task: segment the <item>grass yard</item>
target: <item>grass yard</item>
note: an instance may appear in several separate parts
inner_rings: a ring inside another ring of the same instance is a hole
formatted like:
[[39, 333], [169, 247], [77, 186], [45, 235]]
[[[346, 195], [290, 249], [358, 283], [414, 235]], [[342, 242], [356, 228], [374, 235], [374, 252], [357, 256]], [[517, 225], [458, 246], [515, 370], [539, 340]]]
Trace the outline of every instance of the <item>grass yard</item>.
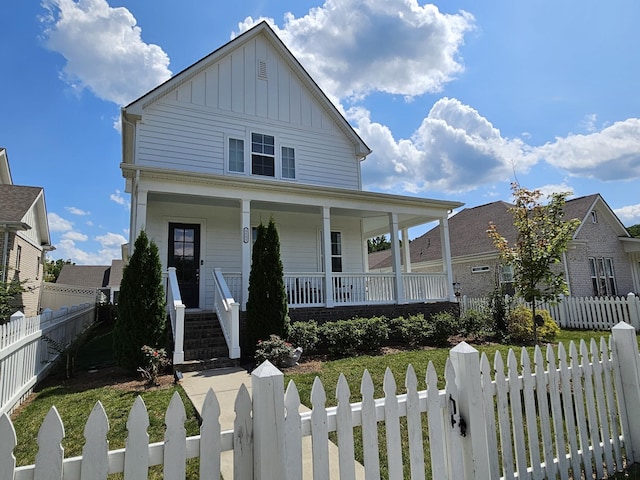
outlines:
[[[164, 436], [164, 416], [172, 395], [177, 391], [182, 397], [187, 413], [186, 431], [189, 436], [199, 434], [198, 419], [194, 408], [179, 385], [174, 385], [171, 376], [162, 377], [160, 386], [149, 389], [145, 388], [143, 379], [127, 375], [111, 366], [111, 332], [100, 332], [78, 352], [75, 377], [67, 380], [59, 373], [55, 373], [40, 386], [29, 402], [18, 409], [12, 416], [18, 439], [18, 446], [14, 452], [19, 466], [33, 464], [37, 450], [37, 433], [46, 414], [54, 404], [64, 423], [66, 437], [63, 442], [65, 458], [80, 455], [84, 442], [83, 429], [92, 408], [98, 400], [103, 404], [109, 420], [110, 430], [108, 436], [110, 450], [124, 447], [126, 439], [126, 425], [127, 417], [137, 395], [141, 395], [148, 409], [150, 420], [149, 434], [151, 442], [162, 441]], [[314, 378], [319, 376], [327, 391], [327, 405], [335, 405], [335, 389], [340, 372], [344, 373], [351, 389], [353, 402], [360, 401], [360, 380], [365, 369], [369, 370], [374, 383], [377, 398], [383, 396], [382, 383], [386, 367], [392, 368], [398, 387], [398, 393], [404, 393], [404, 378], [408, 364], [413, 365], [422, 389], [426, 387], [424, 379], [428, 362], [432, 360], [442, 382], [445, 364], [450, 348], [429, 348], [422, 350], [386, 352], [385, 356], [361, 356], [331, 361], [303, 359], [302, 365], [285, 370], [285, 387], [289, 380], [295, 381], [303, 403], [310, 405], [310, 393]], [[588, 342], [592, 338], [608, 337], [609, 332], [565, 331], [557, 339], [567, 344], [571, 341], [578, 342], [583, 339]], [[486, 353], [492, 362], [496, 350], [506, 354], [510, 346], [488, 344], [477, 346], [478, 350]], [[197, 478], [198, 461], [194, 458], [188, 465], [186, 478]], [[162, 478], [161, 467], [154, 467], [149, 478]], [[384, 424], [379, 429], [381, 450], [384, 450]], [[90, 374], [86, 371], [95, 365], [100, 367], [97, 373]], [[381, 459], [384, 465], [386, 453], [381, 451]], [[353, 433], [356, 439], [361, 436], [358, 431]]]

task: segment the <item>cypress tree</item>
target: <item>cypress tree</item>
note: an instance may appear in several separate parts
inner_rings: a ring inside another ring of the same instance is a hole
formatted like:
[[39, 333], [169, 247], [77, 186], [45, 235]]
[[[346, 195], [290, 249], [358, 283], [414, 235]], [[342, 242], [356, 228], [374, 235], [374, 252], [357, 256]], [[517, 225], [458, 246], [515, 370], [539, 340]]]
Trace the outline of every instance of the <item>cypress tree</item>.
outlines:
[[123, 272], [117, 308], [117, 319], [114, 327], [113, 338], [114, 342], [113, 346], [114, 356], [117, 364], [126, 368], [133, 369], [143, 365], [144, 356], [141, 349], [144, 345], [156, 348], [164, 346], [165, 340], [166, 317], [164, 288], [162, 282], [162, 269], [157, 246], [153, 241], [149, 242], [147, 235], [143, 230], [135, 242], [133, 254]]
[[278, 233], [272, 217], [266, 227], [261, 222], [257, 229], [257, 237], [253, 247], [252, 263], [249, 281], [249, 294], [247, 304], [247, 338], [245, 348], [245, 352], [253, 352], [259, 339], [268, 339], [270, 334], [275, 334], [281, 337], [285, 336], [286, 322], [288, 308], [283, 273], [283, 268], [280, 255], [280, 245]]

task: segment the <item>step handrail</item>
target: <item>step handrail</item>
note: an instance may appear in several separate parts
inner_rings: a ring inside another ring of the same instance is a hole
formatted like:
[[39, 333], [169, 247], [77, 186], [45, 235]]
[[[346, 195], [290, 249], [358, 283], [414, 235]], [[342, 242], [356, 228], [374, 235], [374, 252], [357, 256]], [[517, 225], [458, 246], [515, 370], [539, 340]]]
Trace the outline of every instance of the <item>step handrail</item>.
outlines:
[[182, 301], [175, 267], [169, 267], [167, 273], [167, 287], [166, 291], [167, 301], [167, 307], [171, 321], [174, 342], [173, 363], [174, 367], [184, 363], [184, 324], [185, 306]]
[[235, 301], [230, 291], [220, 268], [215, 268], [213, 273], [214, 283], [214, 309], [218, 317], [229, 351], [229, 358], [234, 359], [239, 359], [241, 354], [239, 343], [239, 303]]

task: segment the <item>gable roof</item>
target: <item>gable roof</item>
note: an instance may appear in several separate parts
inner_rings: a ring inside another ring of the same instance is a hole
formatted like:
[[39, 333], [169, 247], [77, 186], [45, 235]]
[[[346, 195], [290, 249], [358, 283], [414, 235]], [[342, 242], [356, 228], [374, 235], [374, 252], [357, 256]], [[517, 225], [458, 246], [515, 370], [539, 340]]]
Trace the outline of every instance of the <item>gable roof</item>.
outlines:
[[[513, 205], [502, 201], [498, 201], [487, 204], [464, 209], [448, 219], [451, 254], [451, 258], [497, 254], [495, 247], [486, 232], [490, 222], [494, 223], [498, 228], [499, 233], [511, 244], [517, 239], [517, 231], [513, 223], [513, 216], [509, 210]], [[581, 225], [574, 234], [575, 239], [581, 227], [587, 220], [592, 210], [599, 204], [606, 208], [600, 209], [619, 236], [629, 236], [627, 231], [599, 193], [567, 200], [564, 207], [565, 219], [579, 218]], [[439, 225], [410, 242], [410, 256], [412, 264], [440, 260], [442, 255], [441, 246], [440, 229]], [[390, 252], [386, 251], [385, 259], [374, 258], [369, 260], [370, 268], [387, 268], [391, 266]]]
[[82, 286], [92, 288], [103, 288], [119, 286], [122, 274], [124, 263], [122, 260], [113, 260], [111, 266], [99, 266], [77, 265], [64, 264], [57, 279], [57, 283], [67, 285]]
[[263, 35], [275, 49], [312, 95], [318, 101], [344, 134], [351, 140], [355, 147], [356, 154], [362, 159], [372, 152], [371, 150], [335, 106], [267, 23], [265, 20], [256, 25], [177, 74], [141, 97], [122, 108], [123, 156], [125, 163], [130, 163], [132, 155], [123, 148], [127, 144], [132, 147], [133, 132], [129, 121], [132, 117], [141, 116], [144, 108], [182, 85], [217, 62], [232, 51], [239, 48], [259, 35]]
[[25, 216], [29, 210], [38, 200], [42, 195], [42, 188], [38, 187], [25, 187], [17, 185], [0, 185], [0, 227], [7, 228], [13, 230], [28, 230], [34, 226], [24, 222]]

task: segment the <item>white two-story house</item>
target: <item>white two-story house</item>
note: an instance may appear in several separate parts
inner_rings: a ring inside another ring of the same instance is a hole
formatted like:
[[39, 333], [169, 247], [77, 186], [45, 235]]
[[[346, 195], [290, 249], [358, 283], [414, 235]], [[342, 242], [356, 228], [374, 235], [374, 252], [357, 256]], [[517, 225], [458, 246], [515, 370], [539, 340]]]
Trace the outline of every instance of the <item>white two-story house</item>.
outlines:
[[[278, 228], [290, 313], [293, 320], [304, 308], [328, 309], [334, 313], [341, 308], [374, 306], [448, 302], [453, 300], [447, 217], [461, 203], [362, 191], [361, 163], [372, 152], [268, 25], [260, 23], [122, 109], [123, 158], [121, 168], [132, 201], [130, 233], [131, 246], [142, 229], [157, 243], [164, 266], [175, 274], [181, 300], [187, 309], [215, 310], [216, 289], [226, 288], [242, 313], [246, 303], [255, 227], [273, 218]], [[401, 270], [401, 255], [409, 256], [394, 241], [392, 273], [369, 274], [366, 239], [383, 234], [406, 239], [409, 228], [436, 220], [443, 229], [442, 269], [435, 273], [409, 273]]]

